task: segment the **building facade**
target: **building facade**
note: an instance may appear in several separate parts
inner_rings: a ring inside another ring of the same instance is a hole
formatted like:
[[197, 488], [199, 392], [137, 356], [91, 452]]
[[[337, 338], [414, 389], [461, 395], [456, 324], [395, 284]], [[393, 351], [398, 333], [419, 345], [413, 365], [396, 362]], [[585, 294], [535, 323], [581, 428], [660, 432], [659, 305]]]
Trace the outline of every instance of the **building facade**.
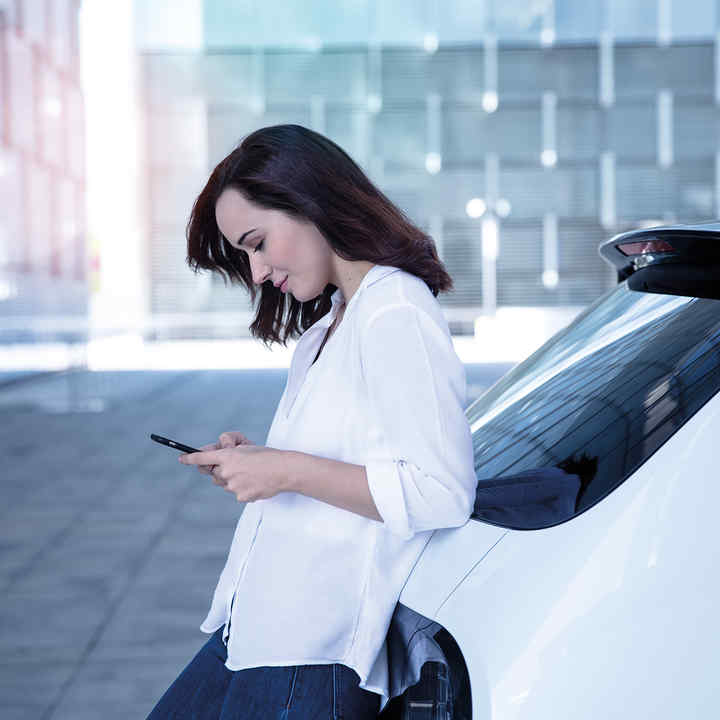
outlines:
[[81, 90], [78, 39], [79, 0], [0, 0], [0, 94], [2, 101], [0, 120], [0, 304], [0, 316], [5, 319], [0, 340], [22, 340], [32, 334], [23, 324], [23, 317], [63, 315], [83, 316], [87, 313], [88, 293], [88, 264], [85, 233], [85, 164], [83, 95]]

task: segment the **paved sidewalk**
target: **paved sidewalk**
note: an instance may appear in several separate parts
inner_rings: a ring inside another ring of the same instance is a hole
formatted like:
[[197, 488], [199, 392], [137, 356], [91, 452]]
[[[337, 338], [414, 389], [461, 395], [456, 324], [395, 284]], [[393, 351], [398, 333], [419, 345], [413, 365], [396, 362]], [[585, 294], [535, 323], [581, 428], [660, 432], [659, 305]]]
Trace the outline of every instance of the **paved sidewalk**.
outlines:
[[[150, 441], [151, 431], [197, 446], [214, 441], [222, 430], [240, 429], [256, 443], [263, 443], [287, 376], [284, 368], [262, 370], [72, 372], [53, 374], [0, 386], [0, 448], [5, 459], [0, 510], [0, 579], [3, 600], [0, 610], [0, 717], [4, 720], [80, 720], [144, 718], [161, 695], [208, 637], [197, 628], [207, 612], [242, 506], [203, 475], [176, 462], [177, 453]], [[511, 366], [468, 364], [469, 399], [475, 398]]]

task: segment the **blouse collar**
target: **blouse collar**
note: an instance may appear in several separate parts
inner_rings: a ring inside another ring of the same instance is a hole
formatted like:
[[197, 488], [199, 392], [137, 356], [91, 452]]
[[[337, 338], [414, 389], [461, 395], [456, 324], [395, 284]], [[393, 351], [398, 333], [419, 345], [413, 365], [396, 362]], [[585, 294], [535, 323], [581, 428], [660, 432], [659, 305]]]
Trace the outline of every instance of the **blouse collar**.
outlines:
[[[366, 273], [357, 290], [353, 295], [350, 302], [352, 303], [354, 300], [363, 290], [387, 275], [400, 269], [393, 266], [378, 265], [376, 264]], [[340, 287], [338, 287], [331, 296], [332, 306], [333, 310], [345, 300], [344, 296]]]

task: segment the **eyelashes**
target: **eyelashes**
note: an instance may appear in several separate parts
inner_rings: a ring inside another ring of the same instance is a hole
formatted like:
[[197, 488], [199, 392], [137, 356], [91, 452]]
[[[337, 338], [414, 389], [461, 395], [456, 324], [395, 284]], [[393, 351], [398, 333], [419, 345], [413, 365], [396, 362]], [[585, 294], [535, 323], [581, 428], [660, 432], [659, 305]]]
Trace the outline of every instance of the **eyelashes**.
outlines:
[[260, 241], [254, 249], [253, 252], [257, 252], [263, 245], [264, 241], [264, 239]]

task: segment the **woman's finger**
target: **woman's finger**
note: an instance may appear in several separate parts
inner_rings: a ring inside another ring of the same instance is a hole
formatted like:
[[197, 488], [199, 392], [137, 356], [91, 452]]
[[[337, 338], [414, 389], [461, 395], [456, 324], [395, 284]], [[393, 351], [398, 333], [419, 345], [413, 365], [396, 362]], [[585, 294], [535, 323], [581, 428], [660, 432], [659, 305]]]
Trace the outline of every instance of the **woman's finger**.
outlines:
[[[210, 443], [200, 447], [199, 450], [206, 451], [220, 449], [219, 443]], [[199, 472], [203, 474], [210, 475], [213, 465], [198, 465], [197, 468]]]

